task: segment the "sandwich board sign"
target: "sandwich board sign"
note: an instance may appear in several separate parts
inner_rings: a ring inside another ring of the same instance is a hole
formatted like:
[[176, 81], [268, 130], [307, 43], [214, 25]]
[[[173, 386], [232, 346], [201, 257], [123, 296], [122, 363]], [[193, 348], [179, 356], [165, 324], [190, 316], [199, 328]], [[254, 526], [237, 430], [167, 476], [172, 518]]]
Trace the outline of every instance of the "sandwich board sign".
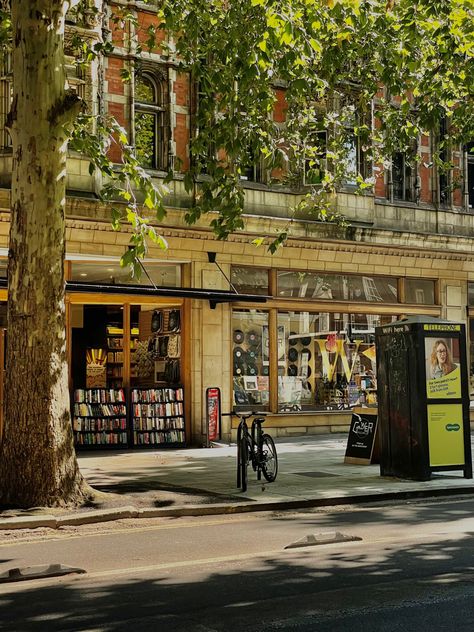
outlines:
[[378, 444], [378, 428], [377, 409], [357, 407], [353, 409], [344, 462], [351, 464], [369, 465], [378, 462], [379, 455]]

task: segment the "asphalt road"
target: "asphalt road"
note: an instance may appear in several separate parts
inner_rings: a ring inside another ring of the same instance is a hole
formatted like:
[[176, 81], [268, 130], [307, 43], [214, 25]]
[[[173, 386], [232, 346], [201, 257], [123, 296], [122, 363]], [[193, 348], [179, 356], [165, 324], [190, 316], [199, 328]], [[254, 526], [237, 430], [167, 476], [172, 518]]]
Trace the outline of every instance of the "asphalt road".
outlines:
[[[61, 577], [0, 584], [0, 630], [15, 632], [29, 631], [184, 631], [188, 632], [286, 630], [334, 632], [380, 631], [472, 631], [474, 616], [474, 501], [468, 498], [443, 502], [425, 502], [300, 512], [128, 521], [54, 531], [0, 533], [0, 573], [11, 568], [60, 563], [84, 569], [86, 573]], [[336, 532], [359, 540], [340, 542]], [[308, 539], [320, 543], [285, 549], [296, 543], [308, 544]]]

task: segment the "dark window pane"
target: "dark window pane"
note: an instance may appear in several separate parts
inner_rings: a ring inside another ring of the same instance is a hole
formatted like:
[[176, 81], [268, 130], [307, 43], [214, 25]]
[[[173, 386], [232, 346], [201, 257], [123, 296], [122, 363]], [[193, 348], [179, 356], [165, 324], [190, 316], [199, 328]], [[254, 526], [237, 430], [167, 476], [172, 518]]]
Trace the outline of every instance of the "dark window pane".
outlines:
[[468, 305], [470, 306], [474, 306], [474, 282], [469, 282], [468, 285]]
[[149, 78], [145, 77], [137, 77], [135, 83], [135, 101], [143, 103], [149, 103], [153, 104], [156, 103], [156, 91], [155, 87], [153, 83]]
[[435, 295], [434, 290], [435, 284], [433, 280], [413, 279], [405, 279], [405, 303], [412, 303], [429, 305], [433, 305], [435, 302]]
[[269, 290], [268, 283], [268, 271], [265, 269], [261, 269], [242, 267], [232, 267], [231, 272], [231, 280], [232, 284], [239, 293], [247, 294], [268, 295]]
[[146, 168], [154, 168], [156, 165], [155, 155], [156, 139], [156, 114], [137, 112], [135, 124], [135, 134], [136, 156], [142, 166]]
[[379, 277], [350, 275], [323, 274], [303, 272], [278, 272], [278, 296], [335, 300], [354, 300], [366, 302], [389, 302], [393, 303], [398, 302], [397, 279], [390, 277]]
[[152, 279], [153, 283], [158, 286], [171, 287], [181, 287], [181, 269], [179, 265], [171, 264], [148, 264], [146, 261], [144, 264], [148, 277], [143, 271], [139, 279], [131, 277], [127, 268], [122, 268], [117, 260], [116, 262], [72, 262], [71, 267], [71, 280], [76, 281], [82, 281], [91, 283], [120, 284], [137, 284], [147, 286], [153, 285], [148, 276]]

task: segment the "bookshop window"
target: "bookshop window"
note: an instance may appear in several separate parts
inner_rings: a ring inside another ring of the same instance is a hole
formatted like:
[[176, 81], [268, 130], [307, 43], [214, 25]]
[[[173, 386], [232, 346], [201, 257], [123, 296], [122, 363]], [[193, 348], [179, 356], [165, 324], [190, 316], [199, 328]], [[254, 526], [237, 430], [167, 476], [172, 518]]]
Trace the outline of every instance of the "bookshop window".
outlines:
[[435, 305], [435, 283], [433, 280], [415, 279], [407, 279], [405, 281], [405, 303], [411, 303], [429, 305]]
[[179, 307], [170, 307], [144, 304], [146, 305], [131, 305], [131, 330], [130, 334], [131, 354], [131, 387], [136, 388], [144, 388], [177, 385], [181, 383], [181, 353], [182, 349], [181, 326], [181, 311]]
[[338, 313], [281, 312], [278, 316], [277, 348], [278, 366], [278, 412], [320, 411], [325, 410], [329, 411], [346, 410], [358, 405], [377, 406], [376, 394], [375, 327], [396, 321], [396, 316], [365, 315]]
[[132, 277], [128, 269], [122, 268], [117, 260], [109, 262], [71, 262], [71, 281], [82, 281], [90, 283], [119, 284], [130, 284], [148, 286], [154, 284], [158, 286], [171, 287], [181, 287], [181, 266], [177, 264], [155, 263], [144, 262], [146, 273], [143, 270], [140, 278]]
[[304, 298], [326, 299], [333, 300], [347, 300], [361, 302], [385, 302], [394, 303], [398, 302], [398, 284], [396, 278], [353, 275], [324, 274], [311, 272], [278, 272], [277, 278], [278, 296]]
[[123, 305], [85, 305], [71, 304], [72, 364], [71, 369], [75, 389], [121, 389], [123, 385], [123, 370], [124, 360], [123, 337]]
[[236, 409], [248, 409], [267, 410], [269, 406], [269, 368], [270, 364], [269, 349], [268, 313], [257, 310], [240, 310], [233, 312], [232, 328], [233, 350], [233, 383], [234, 405]]
[[268, 295], [269, 287], [268, 270], [264, 269], [244, 267], [237, 267], [233, 266], [231, 270], [231, 283], [239, 293], [261, 295]]

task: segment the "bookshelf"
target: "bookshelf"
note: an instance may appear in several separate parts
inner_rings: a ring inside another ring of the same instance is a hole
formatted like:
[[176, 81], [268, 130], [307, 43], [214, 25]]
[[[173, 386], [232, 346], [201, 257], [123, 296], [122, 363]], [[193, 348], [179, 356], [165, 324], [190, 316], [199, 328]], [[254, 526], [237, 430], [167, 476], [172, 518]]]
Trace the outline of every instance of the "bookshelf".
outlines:
[[185, 445], [184, 394], [182, 386], [171, 387], [140, 389], [136, 388], [131, 390], [131, 410], [133, 442], [136, 447], [176, 447]]
[[73, 430], [75, 446], [79, 448], [123, 448], [128, 447], [127, 418], [127, 408], [123, 389], [88, 388], [90, 389], [76, 389], [74, 393], [73, 416]]

